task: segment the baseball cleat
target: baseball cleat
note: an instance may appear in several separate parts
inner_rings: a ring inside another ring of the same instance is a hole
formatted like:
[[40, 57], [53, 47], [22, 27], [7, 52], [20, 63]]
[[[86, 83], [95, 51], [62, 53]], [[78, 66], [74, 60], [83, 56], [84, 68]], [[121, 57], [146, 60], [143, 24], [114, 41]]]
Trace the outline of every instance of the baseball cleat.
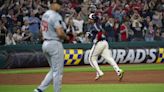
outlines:
[[34, 92], [44, 92], [42, 90], [38, 89], [34, 89]]
[[99, 80], [104, 74], [102, 71], [99, 75], [98, 73], [97, 76], [96, 75], [95, 80]]
[[124, 72], [121, 68], [120, 70], [120, 74], [118, 75], [119, 77], [119, 81], [123, 81], [122, 80], [124, 76]]

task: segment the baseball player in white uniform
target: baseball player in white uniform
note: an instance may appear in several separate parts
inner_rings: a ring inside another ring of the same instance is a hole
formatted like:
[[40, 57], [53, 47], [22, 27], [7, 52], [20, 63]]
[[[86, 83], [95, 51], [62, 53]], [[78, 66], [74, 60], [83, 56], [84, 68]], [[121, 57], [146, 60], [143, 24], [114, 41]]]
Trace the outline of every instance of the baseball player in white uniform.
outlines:
[[42, 17], [41, 28], [42, 36], [44, 41], [42, 47], [43, 52], [46, 57], [51, 68], [50, 69], [50, 70], [44, 79], [38, 87], [38, 88], [33, 91], [36, 92], [43, 92], [48, 86], [51, 82], [52, 80], [53, 82], [54, 92], [61, 92], [61, 88], [63, 72], [64, 62], [64, 52], [61, 39], [67, 39], [67, 37], [63, 30], [64, 30], [65, 26], [65, 25], [60, 14], [58, 12], [61, 8], [61, 4], [62, 2], [57, 0], [56, 2], [51, 4], [51, 9], [45, 12]]
[[95, 80], [97, 80], [103, 76], [104, 74], [101, 69], [100, 69], [98, 64], [97, 61], [99, 55], [100, 55], [106, 59], [109, 64], [113, 67], [116, 73], [119, 77], [120, 82], [121, 81], [123, 77], [124, 71], [118, 67], [117, 63], [114, 60], [112, 56], [112, 54], [110, 50], [109, 49], [108, 43], [105, 38], [105, 35], [103, 35], [103, 30], [100, 24], [98, 24], [98, 17], [93, 13], [92, 12], [89, 16], [89, 22], [91, 26], [90, 26], [89, 30], [92, 35], [92, 40], [94, 44], [93, 45], [90, 52], [89, 57], [89, 61], [91, 66], [96, 69], [96, 75]]

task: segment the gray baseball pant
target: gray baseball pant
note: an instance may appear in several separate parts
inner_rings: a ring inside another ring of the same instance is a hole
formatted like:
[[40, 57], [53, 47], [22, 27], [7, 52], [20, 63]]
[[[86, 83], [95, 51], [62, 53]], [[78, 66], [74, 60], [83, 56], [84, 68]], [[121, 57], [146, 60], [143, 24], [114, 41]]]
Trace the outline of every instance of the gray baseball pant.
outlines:
[[54, 92], [61, 92], [61, 87], [63, 74], [64, 60], [64, 50], [61, 42], [53, 40], [51, 41], [44, 41], [43, 46], [42, 44], [42, 48], [43, 52], [47, 59], [50, 66], [50, 71], [49, 71], [44, 79], [41, 83], [39, 87], [38, 88], [44, 91], [49, 85], [51, 82], [52, 80], [53, 82]]

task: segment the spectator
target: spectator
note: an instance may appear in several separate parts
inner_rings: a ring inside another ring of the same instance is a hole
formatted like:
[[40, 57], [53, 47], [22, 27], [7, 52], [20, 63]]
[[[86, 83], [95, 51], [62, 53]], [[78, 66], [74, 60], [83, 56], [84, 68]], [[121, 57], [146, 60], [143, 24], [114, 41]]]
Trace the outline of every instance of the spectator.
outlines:
[[25, 21], [24, 19], [24, 24], [21, 29], [24, 33], [25, 30], [29, 30], [29, 23], [27, 19]]
[[86, 43], [83, 41], [87, 40], [85, 38], [85, 34], [83, 33], [81, 33], [77, 35], [76, 38], [77, 43]]
[[[99, 23], [106, 31], [106, 35], [108, 40], [111, 41], [118, 41], [119, 35], [122, 30], [119, 30], [123, 28], [120, 24], [124, 23], [126, 26], [128, 30], [128, 39], [131, 40], [144, 40], [145, 35], [147, 35], [147, 32], [143, 32], [143, 30], [149, 29], [149, 22], [152, 22], [157, 28], [158, 26], [161, 31], [161, 32], [154, 28], [154, 34], [155, 38], [154, 39], [157, 40], [156, 38], [160, 38], [158, 33], [160, 33], [160, 37], [162, 34], [162, 32], [164, 24], [164, 15], [163, 11], [164, 9], [164, 5], [163, 7], [164, 0], [61, 0], [64, 1], [63, 7], [61, 12], [65, 18], [66, 22], [68, 22], [68, 18], [66, 17], [68, 14], [71, 15], [73, 27], [71, 27], [68, 23], [69, 28], [67, 30], [67, 34], [72, 38], [70, 42], [71, 43], [85, 42], [83, 41], [91, 42], [87, 40], [83, 40], [88, 37], [87, 30], [87, 29], [89, 25], [87, 22], [88, 18], [87, 16], [92, 12], [97, 14], [99, 18], [100, 23]], [[39, 23], [43, 13], [49, 8], [50, 4], [53, 0], [8, 0], [4, 1], [2, 0], [0, 2], [0, 14], [3, 25], [5, 26], [7, 30], [6, 33], [9, 32], [13, 33], [14, 32], [13, 28], [24, 28], [28, 26], [24, 26], [24, 20], [28, 20], [29, 22], [29, 31], [25, 31], [30, 34], [30, 40], [33, 36], [35, 42], [39, 37], [38, 38]], [[108, 18], [104, 22], [104, 17]], [[129, 17], [131, 19], [126, 19]], [[38, 21], [33, 21], [33, 20], [37, 20]], [[24, 34], [25, 30], [23, 30]], [[69, 30], [74, 30], [74, 33], [73, 31]]]
[[15, 34], [14, 32], [13, 37], [16, 43], [21, 43], [21, 42], [23, 39], [21, 31], [22, 30], [18, 28], [15, 30]]
[[154, 9], [156, 4], [157, 0], [150, 0], [148, 3], [149, 8], [152, 10]]
[[115, 6], [112, 11], [112, 16], [113, 14], [114, 18], [120, 22], [124, 21], [123, 20], [124, 14], [124, 12], [121, 6], [120, 6], [116, 8], [116, 6]]
[[128, 34], [128, 41], [131, 41], [134, 35], [134, 33], [130, 26], [131, 24], [130, 19], [131, 18], [127, 17], [125, 19], [125, 24], [127, 28], [128, 32], [127, 36]]
[[70, 0], [71, 2], [71, 7], [75, 9], [77, 6], [78, 8], [79, 3], [78, 0]]
[[115, 2], [111, 2], [107, 10], [108, 16], [111, 17], [112, 16], [112, 12], [115, 5]]
[[35, 17], [35, 12], [36, 11], [32, 10], [28, 21], [29, 21], [29, 30], [33, 35], [34, 42], [35, 41], [39, 40], [38, 39], [39, 29], [40, 22], [39, 18]]
[[153, 24], [157, 26], [162, 27], [162, 13], [156, 10], [154, 16], [153, 14], [153, 19], [152, 20]]
[[143, 31], [142, 18], [141, 17], [137, 11], [134, 11], [136, 12], [132, 15], [131, 20], [132, 24], [131, 25], [131, 29], [133, 30], [134, 34], [132, 40], [133, 41], [144, 41], [143, 36], [143, 34], [144, 36]]
[[74, 25], [77, 29], [78, 30], [74, 33], [79, 34], [83, 32], [83, 27], [84, 21], [81, 16], [81, 13], [78, 13], [77, 16], [76, 15], [74, 19], [73, 17], [73, 23]]
[[120, 30], [119, 34], [120, 32], [119, 37], [120, 41], [128, 41], [128, 29], [124, 21], [120, 26]]
[[21, 31], [22, 29], [22, 38], [23, 36], [22, 40], [27, 42], [31, 42], [33, 38], [33, 36], [31, 32], [29, 30], [29, 24], [28, 20], [24, 20], [24, 26], [23, 24]]
[[17, 21], [16, 25], [14, 26], [18, 29], [21, 29], [22, 27], [22, 25], [20, 21]]
[[0, 21], [0, 45], [4, 45], [5, 43], [5, 38], [7, 33], [7, 29], [5, 25], [2, 21], [1, 19]]
[[155, 38], [154, 36], [155, 41], [160, 41], [162, 39], [161, 36], [161, 29], [162, 28], [158, 27], [155, 33]]
[[92, 0], [92, 3], [97, 5], [98, 4], [102, 3], [99, 1], [101, 0]]
[[113, 20], [115, 21], [114, 24], [114, 28], [113, 26], [114, 30], [115, 41], [119, 41], [119, 36], [120, 28], [120, 24], [118, 20], [117, 19]]
[[32, 38], [32, 33], [28, 30], [24, 30], [22, 33], [22, 38], [23, 36], [22, 40], [26, 42], [32, 42], [33, 36]]
[[89, 8], [90, 13], [96, 12], [97, 8], [96, 5], [92, 4], [91, 4]]
[[69, 18], [68, 20], [66, 33], [69, 37], [70, 39], [69, 43], [76, 43], [75, 39], [76, 33], [75, 34], [76, 28], [75, 26], [74, 26], [72, 18]]
[[161, 35], [161, 40], [164, 41], [164, 32], [162, 32]]
[[114, 42], [115, 40], [115, 36], [114, 23], [114, 18], [110, 18], [106, 16], [105, 22], [103, 27], [106, 33], [107, 39], [109, 41], [110, 41]]
[[136, 27], [136, 25], [137, 23], [140, 28], [142, 26], [141, 21], [142, 23], [142, 18], [138, 12], [138, 11], [135, 10], [133, 16], [132, 14], [131, 19], [132, 27]]
[[6, 17], [7, 16], [3, 14], [1, 17], [3, 24], [7, 29], [8, 26], [7, 25], [8, 23], [6, 22], [8, 22]]
[[143, 22], [143, 26], [147, 28], [145, 29], [148, 29], [150, 21], [151, 22], [152, 22], [150, 16], [147, 16], [145, 20]]
[[141, 11], [141, 15], [143, 18], [147, 18], [145, 17], [150, 16], [150, 17], [152, 20], [153, 12], [150, 8], [148, 4], [148, 1], [146, 0], [144, 2], [143, 10]]
[[135, 3], [133, 3], [132, 7], [133, 11], [136, 10], [140, 12], [142, 10], [143, 6], [142, 5], [142, 1], [140, 0], [136, 0]]
[[91, 33], [86, 32], [84, 35], [83, 41], [85, 41], [82, 43], [91, 43], [91, 39], [89, 39], [90, 37], [89, 38], [90, 34]]
[[150, 22], [147, 29], [146, 26], [144, 29], [146, 30], [145, 39], [146, 42], [150, 42], [154, 41], [154, 38], [155, 30], [153, 26], [153, 24], [154, 23]]
[[10, 10], [9, 11], [7, 17], [6, 15], [7, 19], [7, 26], [8, 32], [9, 32], [13, 33], [14, 21], [15, 16], [14, 15], [13, 9], [12, 9]]
[[6, 45], [16, 45], [16, 43], [13, 37], [12, 33], [8, 33], [5, 40]]

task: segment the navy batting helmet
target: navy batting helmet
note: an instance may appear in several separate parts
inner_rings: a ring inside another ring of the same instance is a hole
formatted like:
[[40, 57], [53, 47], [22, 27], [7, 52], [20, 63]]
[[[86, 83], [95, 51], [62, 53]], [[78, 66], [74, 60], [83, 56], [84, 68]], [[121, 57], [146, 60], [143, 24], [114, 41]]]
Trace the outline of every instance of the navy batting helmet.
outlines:
[[90, 19], [97, 21], [99, 19], [97, 15], [95, 13], [91, 13], [89, 16], [89, 20]]

